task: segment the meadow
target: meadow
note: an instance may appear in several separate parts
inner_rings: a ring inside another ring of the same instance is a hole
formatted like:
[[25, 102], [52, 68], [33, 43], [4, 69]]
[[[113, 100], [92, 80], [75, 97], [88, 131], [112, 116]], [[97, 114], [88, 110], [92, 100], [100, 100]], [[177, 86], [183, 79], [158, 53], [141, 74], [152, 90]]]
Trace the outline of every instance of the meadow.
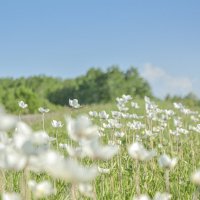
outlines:
[[23, 115], [29, 106], [24, 102], [19, 102], [19, 116], [13, 116], [2, 110], [0, 114], [0, 129], [1, 133], [0, 142], [0, 165], [1, 171], [0, 189], [3, 200], [35, 200], [39, 199], [60, 200], [70, 199], [75, 200], [83, 199], [122, 200], [165, 200], [169, 199], [180, 200], [200, 199], [200, 115], [198, 107], [189, 108], [180, 103], [153, 102], [150, 98], [146, 97], [141, 100], [135, 99], [127, 94], [117, 98], [115, 102], [109, 104], [89, 105], [91, 106], [80, 105], [77, 100], [69, 100], [69, 106], [59, 108], [57, 112], [52, 112], [46, 108], [39, 108], [38, 114], [30, 115]]

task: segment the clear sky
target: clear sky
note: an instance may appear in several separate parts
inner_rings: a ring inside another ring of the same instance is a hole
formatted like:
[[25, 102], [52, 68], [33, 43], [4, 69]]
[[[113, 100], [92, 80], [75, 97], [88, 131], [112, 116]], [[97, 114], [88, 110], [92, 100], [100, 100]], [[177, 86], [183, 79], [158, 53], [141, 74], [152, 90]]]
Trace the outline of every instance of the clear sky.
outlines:
[[87, 69], [93, 66], [100, 67], [104, 69], [114, 64], [120, 65], [122, 69], [126, 69], [132, 65], [138, 68], [139, 72], [151, 83], [154, 93], [158, 96], [163, 96], [169, 92], [172, 94], [185, 94], [189, 91], [193, 91], [200, 96], [200, 0], [82, 0], [36, 0], [32, 1], [22, 0], [8, 0], [0, 2], [0, 77], [4, 77], [11, 76], [16, 77], [43, 74], [65, 78], [78, 76], [85, 73]]

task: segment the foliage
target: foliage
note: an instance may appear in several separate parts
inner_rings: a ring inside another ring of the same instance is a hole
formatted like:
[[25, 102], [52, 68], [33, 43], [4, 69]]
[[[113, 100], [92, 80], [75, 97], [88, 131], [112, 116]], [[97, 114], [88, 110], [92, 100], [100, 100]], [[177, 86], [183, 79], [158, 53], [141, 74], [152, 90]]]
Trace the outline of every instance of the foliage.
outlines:
[[42, 79], [46, 80], [46, 78], [48, 77], [32, 77], [25, 79], [26, 78], [12, 79], [8, 78], [0, 80], [0, 101], [6, 109], [7, 110], [11, 112], [15, 113], [19, 112], [18, 101], [22, 100], [26, 102], [28, 104], [28, 108], [27, 112], [33, 113], [37, 111], [39, 106], [44, 106], [53, 108], [54, 106], [46, 99], [44, 94], [48, 91], [48, 88], [43, 87], [46, 86], [52, 87], [48, 84], [47, 80], [46, 82], [47, 83], [40, 86], [41, 81], [37, 80], [39, 79], [43, 80]]
[[117, 96], [121, 96], [123, 94], [129, 94], [136, 97], [144, 97], [145, 95], [152, 96], [151, 89], [149, 85], [139, 74], [136, 68], [132, 67], [125, 72], [121, 71], [118, 66], [113, 66], [109, 68], [105, 72], [100, 69], [92, 68], [88, 71], [86, 75], [79, 77], [74, 80], [69, 81], [67, 85], [62, 88], [50, 93], [48, 97], [51, 102], [58, 104], [65, 105], [67, 99], [72, 98], [78, 98], [81, 104], [102, 103], [113, 101]]
[[18, 111], [18, 106], [17, 101], [24, 100], [28, 105], [29, 112], [33, 113], [36, 112], [39, 106], [47, 106], [51, 108], [53, 107], [53, 104], [60, 105], [64, 105], [68, 104], [68, 98], [78, 98], [81, 104], [103, 103], [113, 101], [117, 96], [121, 96], [123, 94], [129, 94], [135, 97], [151, 96], [151, 89], [149, 85], [139, 74], [136, 68], [131, 67], [125, 72], [121, 71], [118, 66], [113, 66], [104, 71], [97, 68], [93, 68], [89, 69], [86, 75], [77, 77], [73, 79], [63, 79], [44, 76], [43, 75], [24, 78], [12, 79], [14, 78], [0, 78], [0, 103], [4, 105], [7, 110], [14, 113]]
[[200, 105], [200, 101], [197, 96], [193, 93], [191, 93], [193, 92], [189, 93], [186, 95], [182, 97], [178, 96], [173, 96], [167, 95], [165, 98], [166, 101], [173, 102], [180, 102], [190, 107], [199, 107]]

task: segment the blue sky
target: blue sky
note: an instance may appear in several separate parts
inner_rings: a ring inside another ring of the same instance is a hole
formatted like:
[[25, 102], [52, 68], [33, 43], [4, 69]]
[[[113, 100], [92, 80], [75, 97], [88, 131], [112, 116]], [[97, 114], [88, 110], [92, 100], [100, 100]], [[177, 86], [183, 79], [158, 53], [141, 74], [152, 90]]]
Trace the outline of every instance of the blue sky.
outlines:
[[85, 73], [88, 68], [95, 66], [105, 69], [114, 64], [120, 65], [122, 69], [126, 69], [131, 65], [137, 67], [139, 71], [151, 84], [155, 95], [162, 97], [167, 93], [183, 95], [190, 91], [195, 92], [200, 97], [200, 38], [200, 0], [168, 0], [164, 1], [158, 0], [103, 0], [99, 1], [91, 0], [60, 0], [56, 1], [48, 0], [21, 1], [9, 0], [0, 2], [0, 77], [4, 77], [11, 76], [16, 77], [43, 74], [65, 78], [78, 76]]

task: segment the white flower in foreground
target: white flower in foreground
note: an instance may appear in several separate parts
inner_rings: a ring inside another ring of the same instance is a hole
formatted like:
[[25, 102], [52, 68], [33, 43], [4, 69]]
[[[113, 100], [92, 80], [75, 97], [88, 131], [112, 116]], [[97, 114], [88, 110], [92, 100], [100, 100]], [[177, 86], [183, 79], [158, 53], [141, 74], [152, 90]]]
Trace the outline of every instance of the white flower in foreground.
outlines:
[[60, 128], [64, 126], [63, 125], [61, 121], [52, 120], [51, 125], [52, 123], [52, 127], [56, 128]]
[[12, 138], [9, 138], [7, 133], [5, 132], [0, 131], [0, 144], [2, 144], [6, 145], [12, 143]]
[[27, 159], [23, 153], [16, 151], [17, 150], [10, 146], [8, 146], [6, 145], [3, 149], [1, 146], [0, 153], [0, 167], [6, 170], [16, 170], [16, 171], [24, 169], [24, 168], [27, 163]]
[[17, 121], [17, 118], [11, 115], [5, 113], [4, 109], [0, 107], [0, 131], [6, 131], [12, 128], [16, 125]]
[[73, 119], [70, 117], [67, 118], [67, 129], [69, 137], [73, 140], [78, 142], [82, 140], [88, 140], [90, 139], [98, 136], [98, 127], [93, 125], [92, 125], [91, 121], [88, 117], [83, 115], [84, 116], [80, 116], [75, 119]]
[[81, 147], [75, 147], [77, 148], [70, 146], [72, 145], [66, 144], [64, 144], [60, 143], [59, 146], [60, 148], [65, 149], [70, 157], [78, 157], [82, 158], [86, 156], [85, 155]]
[[198, 170], [194, 172], [191, 177], [191, 181], [196, 185], [200, 186], [200, 170]]
[[50, 143], [51, 139], [46, 132], [42, 131], [39, 131], [34, 133], [29, 126], [22, 122], [18, 122], [17, 126], [13, 139], [14, 145], [17, 150], [23, 153], [27, 156], [33, 155], [37, 155], [43, 152], [48, 150], [49, 146], [49, 141]]
[[79, 189], [80, 193], [87, 197], [94, 198], [95, 196], [95, 194], [94, 194], [92, 185], [87, 183], [80, 183], [79, 185]]
[[21, 198], [19, 194], [15, 193], [3, 193], [2, 196], [2, 200], [21, 200]]
[[39, 107], [38, 110], [39, 112], [45, 114], [43, 113], [48, 113], [50, 110], [47, 108]]
[[53, 187], [51, 183], [47, 181], [42, 181], [44, 182], [37, 183], [33, 180], [30, 180], [28, 183], [28, 185], [33, 194], [36, 198], [44, 198], [56, 193], [56, 191]]
[[153, 200], [170, 200], [172, 197], [172, 195], [168, 193], [163, 193], [157, 192]]
[[51, 151], [49, 151], [49, 152], [42, 155], [42, 159], [41, 159], [43, 163], [43, 167], [45, 171], [55, 178], [57, 178], [70, 182], [79, 182], [77, 183], [84, 182], [88, 182], [94, 180], [99, 173], [98, 174], [98, 170], [96, 166], [85, 167], [81, 165], [75, 160], [71, 159], [72, 158], [65, 159], [60, 155], [58, 153]]
[[28, 105], [23, 101], [19, 101], [18, 104], [20, 108], [24, 109], [28, 107]]
[[72, 99], [74, 100], [69, 99], [69, 105], [74, 108], [79, 108], [80, 106], [80, 104], [79, 104], [77, 99]]
[[168, 155], [164, 154], [160, 156], [158, 160], [158, 162], [160, 166], [161, 167], [167, 169], [173, 169], [177, 163], [177, 158], [173, 158], [171, 159]]
[[134, 159], [141, 161], [147, 161], [154, 157], [156, 154], [156, 152], [154, 150], [150, 151], [146, 150], [143, 145], [137, 142], [133, 143], [130, 147], [129, 145], [128, 151], [129, 155]]
[[91, 158], [96, 159], [104, 160], [108, 160], [110, 159], [117, 154], [119, 150], [119, 146], [117, 145], [107, 145], [105, 146], [101, 145], [98, 139], [99, 138], [95, 138], [95, 139], [85, 143], [85, 144], [82, 145], [83, 150], [85, 154]]
[[133, 198], [133, 200], [151, 200], [149, 196], [144, 194], [141, 195]]

